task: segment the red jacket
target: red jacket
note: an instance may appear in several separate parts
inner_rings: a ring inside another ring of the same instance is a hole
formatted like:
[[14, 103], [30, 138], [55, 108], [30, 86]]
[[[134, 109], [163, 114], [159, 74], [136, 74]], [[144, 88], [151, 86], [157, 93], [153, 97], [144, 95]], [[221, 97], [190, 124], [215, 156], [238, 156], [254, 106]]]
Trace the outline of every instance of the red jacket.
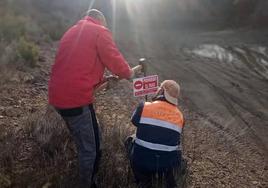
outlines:
[[104, 69], [107, 68], [113, 73], [122, 78], [130, 78], [131, 74], [131, 69], [117, 48], [113, 41], [112, 36], [109, 30], [103, 26], [96, 20], [90, 17], [86, 17], [79, 21], [76, 25], [72, 27], [65, 33], [60, 42], [54, 65], [53, 64], [49, 85], [49, 104], [59, 108], [71, 108], [83, 106], [92, 103], [94, 99], [93, 95], [94, 93], [94, 87], [103, 80]]

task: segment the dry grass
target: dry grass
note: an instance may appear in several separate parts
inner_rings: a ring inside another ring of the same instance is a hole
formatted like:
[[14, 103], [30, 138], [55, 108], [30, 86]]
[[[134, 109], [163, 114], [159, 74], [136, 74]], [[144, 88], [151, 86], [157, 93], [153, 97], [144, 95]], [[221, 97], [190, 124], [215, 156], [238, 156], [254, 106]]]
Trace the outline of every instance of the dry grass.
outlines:
[[[75, 188], [78, 184], [78, 177], [77, 156], [75, 147], [70, 136], [67, 128], [61, 117], [57, 114], [53, 108], [44, 104], [43, 95], [36, 98], [38, 105], [37, 111], [28, 112], [24, 109], [21, 113], [25, 113], [20, 120], [22, 125], [19, 125], [17, 131], [15, 127], [10, 127], [6, 130], [1, 131], [0, 136], [0, 187], [70, 187]], [[134, 126], [130, 123], [130, 116], [133, 107], [139, 101], [132, 101], [130, 105], [122, 104], [121, 98], [130, 96], [122, 92], [122, 96], [118, 96], [113, 90], [105, 94], [100, 95], [96, 103], [96, 111], [102, 131], [102, 157], [100, 167], [97, 176], [97, 183], [102, 187], [108, 188], [113, 187], [131, 188], [136, 187], [131, 169], [126, 154], [123, 142], [127, 136], [132, 134], [135, 130]], [[125, 87], [126, 83], [122, 83], [119, 87]], [[112, 104], [106, 104], [108, 99]], [[107, 95], [113, 98], [107, 98]], [[35, 104], [28, 104], [33, 106]]]
[[125, 150], [123, 142], [128, 135], [130, 131], [124, 122], [119, 122], [114, 126], [104, 125], [101, 120], [100, 122], [103, 133], [102, 151], [103, 153], [102, 160], [100, 168], [98, 175], [98, 181], [101, 187], [121, 187], [128, 188], [135, 187], [135, 184], [132, 172], [130, 167], [129, 160], [127, 159]]
[[[2, 136], [1, 139], [5, 140], [5, 144], [0, 145], [1, 151], [10, 151], [1, 156], [0, 187], [40, 187], [44, 186], [51, 187], [77, 187], [78, 183], [77, 160], [75, 148], [67, 128], [61, 118], [51, 106], [29, 115], [24, 124], [23, 130], [15, 135]], [[100, 187], [113, 187], [132, 188], [136, 187], [131, 169], [125, 151], [123, 142], [132, 130], [128, 125], [124, 126], [123, 120], [118, 119], [115, 126], [104, 126], [101, 118], [100, 125], [102, 129], [102, 153], [103, 153], [99, 170], [97, 177], [97, 182]]]
[[[67, 128], [61, 118], [52, 107], [49, 107], [29, 115], [24, 123], [23, 130], [15, 134], [8, 134], [5, 136], [1, 136], [1, 140], [5, 140], [0, 145], [1, 152], [0, 187], [40, 187], [45, 185], [49, 187], [77, 187], [78, 181], [76, 151], [75, 147], [70, 136]], [[103, 130], [103, 143], [102, 141], [103, 154], [97, 180], [100, 187], [135, 187], [134, 181], [130, 167], [124, 151], [123, 140], [128, 134], [128, 130], [118, 127], [115, 128]]]
[[[56, 187], [60, 187], [65, 183], [64, 180], [72, 180], [77, 174], [75, 170], [76, 166], [75, 160], [76, 155], [73, 143], [72, 143], [67, 129], [62, 121], [60, 116], [50, 107], [47, 108], [29, 115], [27, 119], [24, 123], [23, 129], [15, 134], [10, 134], [2, 137], [3, 142], [0, 143], [1, 153], [1, 167], [0, 172], [6, 176], [12, 187], [40, 187], [48, 183]], [[9, 185], [3, 185], [0, 178], [0, 187], [9, 187]]]
[[11, 185], [10, 177], [9, 175], [11, 171], [9, 171], [13, 168], [13, 164], [15, 152], [15, 138], [13, 133], [5, 129], [1, 128], [0, 135], [0, 178], [0, 187], [10, 187]]
[[25, 132], [28, 133], [28, 136], [33, 138], [34, 140], [40, 147], [43, 151], [54, 156], [55, 155], [57, 154], [57, 151], [61, 151], [61, 149], [64, 153], [66, 150], [66, 146], [70, 141], [70, 137], [67, 129], [66, 128], [64, 123], [61, 118], [55, 111], [53, 107], [49, 106], [44, 113], [37, 112], [37, 113], [30, 116], [29, 115], [28, 121], [25, 126]]

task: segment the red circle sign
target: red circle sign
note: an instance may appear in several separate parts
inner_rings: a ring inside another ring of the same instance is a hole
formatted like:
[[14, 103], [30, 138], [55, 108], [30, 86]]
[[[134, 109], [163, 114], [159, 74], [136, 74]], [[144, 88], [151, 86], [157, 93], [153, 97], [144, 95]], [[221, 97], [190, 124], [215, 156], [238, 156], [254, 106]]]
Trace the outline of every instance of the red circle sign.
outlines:
[[143, 85], [143, 82], [139, 80], [135, 82], [134, 83], [134, 87], [137, 91], [138, 90], [142, 89]]

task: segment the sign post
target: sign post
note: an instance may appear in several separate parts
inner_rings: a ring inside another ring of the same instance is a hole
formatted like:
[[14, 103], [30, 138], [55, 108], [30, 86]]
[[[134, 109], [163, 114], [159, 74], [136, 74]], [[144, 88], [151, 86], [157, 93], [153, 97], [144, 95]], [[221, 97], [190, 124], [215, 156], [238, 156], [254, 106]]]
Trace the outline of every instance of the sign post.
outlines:
[[[146, 59], [144, 58], [140, 58], [139, 61], [139, 65], [143, 66], [142, 67], [143, 76], [146, 77], [147, 76], [147, 72]], [[149, 100], [148, 99], [148, 97], [146, 94], [145, 96], [145, 101]]]

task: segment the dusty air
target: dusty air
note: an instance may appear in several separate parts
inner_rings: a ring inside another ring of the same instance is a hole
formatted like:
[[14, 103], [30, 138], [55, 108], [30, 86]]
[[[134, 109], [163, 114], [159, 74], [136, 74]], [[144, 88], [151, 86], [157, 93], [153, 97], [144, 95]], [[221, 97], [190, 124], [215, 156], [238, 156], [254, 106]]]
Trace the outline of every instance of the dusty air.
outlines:
[[75, 0], [0, 0], [0, 188], [40, 187], [45, 188], [152, 188], [263, 187], [268, 187], [268, 24], [268, 0]]

